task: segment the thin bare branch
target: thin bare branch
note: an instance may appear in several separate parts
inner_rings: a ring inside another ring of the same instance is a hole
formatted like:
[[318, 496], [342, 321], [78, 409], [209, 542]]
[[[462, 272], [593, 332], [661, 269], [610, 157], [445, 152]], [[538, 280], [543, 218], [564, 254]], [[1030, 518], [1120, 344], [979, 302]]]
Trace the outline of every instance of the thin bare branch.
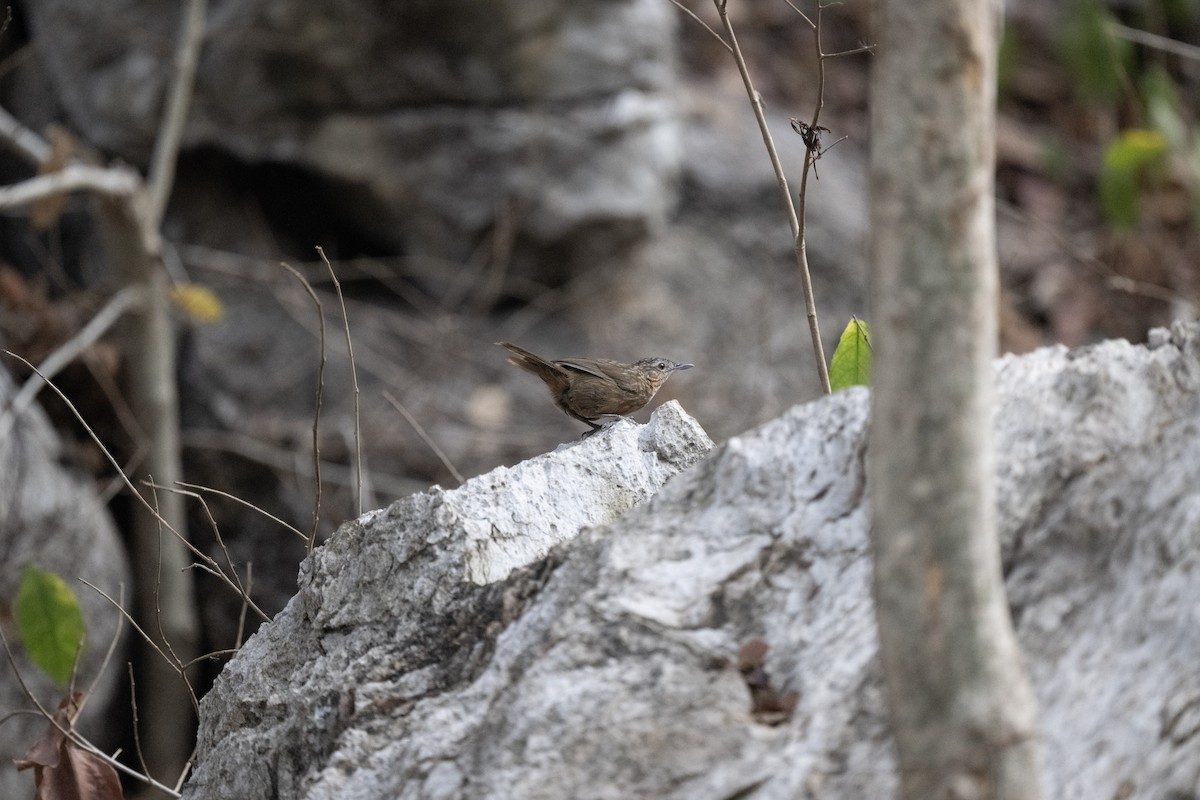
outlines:
[[360, 413], [360, 391], [357, 375], [356, 363], [345, 300], [337, 275], [321, 246], [315, 247], [324, 262], [332, 279], [341, 308], [348, 350], [353, 385], [355, 414], [354, 425], [356, 488], [356, 513], [361, 515], [363, 510], [363, 467]]
[[399, 411], [414, 429], [423, 442], [434, 452], [444, 466], [457, 481], [460, 485], [465, 483], [465, 479], [441, 448], [435, 443], [416, 419], [399, 400], [385, 390], [382, 394], [385, 399]]
[[[124, 473], [120, 466], [74, 405], [54, 383], [43, 376], [32, 364], [22, 357], [8, 350], [0, 350], [3, 353], [16, 359], [42, 378], [45, 382], [66, 405], [122, 479], [131, 493], [162, 527], [169, 531], [195, 555], [205, 561], [215, 565], [211, 558], [197, 548], [166, 521], [154, 506], [137, 489]], [[257, 605], [252, 605], [253, 609], [262, 616], [265, 621], [270, 619]], [[130, 618], [131, 622], [143, 636], [147, 634]], [[225, 576], [225, 582], [236, 589], [236, 585]]]
[[813, 128], [817, 127], [819, 117], [824, 105], [825, 81], [825, 57], [822, 38], [823, 26], [822, 27], [824, 5], [818, 1], [816, 20], [816, 25], [814, 31], [814, 43], [818, 66], [818, 81], [817, 94], [812, 119], [810, 124]]
[[159, 485], [151, 481], [143, 482], [154, 491], [161, 490], [193, 498], [199, 502], [214, 533], [215, 538], [229, 565], [232, 577], [211, 557], [189, 542], [184, 541], [185, 546], [202, 562], [196, 566], [206, 566], [209, 572], [220, 579], [245, 601], [265, 621], [269, 621], [270, 617], [248, 598], [248, 594], [241, 581], [228, 550], [224, 543], [218, 526], [205, 500], [196, 492], [174, 486]]
[[[307, 458], [300, 459], [294, 450], [256, 439], [244, 433], [214, 430], [195, 430], [182, 433], [181, 439], [185, 448], [223, 451], [236, 454], [248, 460], [263, 464], [284, 474], [295, 475], [307, 479], [313, 476], [312, 468]], [[378, 474], [374, 477], [380, 490], [397, 497], [423, 490], [424, 484], [395, 475]], [[356, 483], [353, 467], [322, 460], [322, 482], [353, 488]]]
[[669, 0], [676, 6], [709, 32], [727, 50], [732, 53], [732, 47], [721, 37], [719, 33], [715, 30], [690, 9], [685, 6], [678, 0]]
[[816, 25], [810, 17], [790, 0], [784, 0], [798, 15], [802, 17], [807, 24], [812, 28], [815, 29]]
[[142, 301], [142, 293], [138, 287], [126, 287], [115, 294], [85, 326], [48, 356], [39, 366], [39, 374], [31, 376], [24, 384], [0, 417], [0, 438], [4, 437], [17, 417], [22, 415], [44, 384], [46, 378], [51, 378], [96, 341], [128, 310]]
[[243, 643], [243, 639], [247, 612], [249, 605], [248, 600], [253, 587], [253, 577], [252, 566], [253, 562], [248, 561], [246, 567], [246, 587], [247, 591], [239, 612], [239, 617], [235, 640], [235, 649], [240, 649]]
[[[163, 649], [155, 648], [161, 654], [165, 648], [167, 663], [173, 667], [188, 690], [191, 700], [194, 713], [199, 717], [198, 699], [190, 683], [181, 659], [164, 629], [161, 599], [163, 595], [162, 582], [162, 567], [164, 548], [163, 530], [164, 524], [157, 491], [152, 476], [144, 484], [150, 486], [155, 510], [155, 519], [157, 526], [157, 543], [155, 583], [153, 595], [154, 601], [154, 617], [158, 630], [158, 641]], [[185, 544], [195, 552], [199, 552], [185, 540]]]
[[[219, 528], [206, 501], [196, 492], [178, 487], [183, 482], [177, 482], [176, 486], [170, 487], [154, 483], [151, 479], [142, 482], [147, 486], [157, 495], [158, 490], [176, 493], [183, 496], [193, 498], [199, 503], [229, 567], [229, 573], [225, 573], [224, 569], [211, 557], [206, 554], [199, 554], [205, 564], [218, 574], [223, 575], [231, 582], [237, 594], [244, 597], [245, 593], [232, 558], [224, 544]], [[197, 554], [201, 552], [196, 548]]]
[[146, 631], [141, 628], [133, 617], [107, 593], [85, 579], [79, 578], [81, 582], [99, 594], [117, 609], [126, 619], [133, 628], [180, 676], [192, 700], [194, 707], [198, 709], [198, 700], [192, 687], [183, 669], [183, 664], [161, 648], [158, 642], [151, 637]]
[[196, 750], [194, 746], [192, 751], [182, 768], [179, 776], [174, 786], [174, 792], [178, 797], [181, 792], [183, 784], [191, 771], [194, 763]]
[[[830, 394], [832, 390], [829, 382], [828, 369], [821, 338], [810, 271], [808, 266], [803, 224], [807, 169], [811, 156], [806, 155], [800, 198], [800, 210], [798, 215], [786, 177], [766, 121], [761, 96], [755, 89], [726, 8], [726, 0], [714, 0], [724, 27], [774, 171], [792, 231], [795, 252], [800, 273], [810, 334], [818, 376], [824, 394]], [[818, 8], [818, 18], [817, 35], [819, 40], [820, 5]], [[812, 124], [816, 125], [816, 114]], [[818, 104], [822, 102], [819, 95]]]
[[218, 659], [236, 654], [238, 648], [229, 648], [205, 653], [195, 658], [184, 666], [188, 668], [205, 661], [214, 661]]
[[209, 493], [237, 503], [261, 515], [285, 528], [304, 541], [308, 538], [305, 534], [285, 521], [254, 504], [235, 495], [211, 487], [179, 481], [176, 485], [190, 489]]
[[5, 109], [0, 108], [0, 140], [33, 164], [40, 164], [48, 159], [51, 153], [51, 146], [38, 134], [27, 127]]
[[53, 717], [37, 698], [25, 682], [10, 646], [4, 634], [2, 625], [0, 628], [0, 641], [5, 649], [10, 666], [20, 686], [27, 697], [36, 707], [41, 715], [52, 722], [64, 735], [70, 735], [67, 731], [58, 726]]
[[11, 719], [20, 716], [33, 716], [43, 718], [42, 713], [35, 709], [14, 709], [0, 716], [0, 728], [5, 723]]
[[835, 58], [863, 53], [863, 52], [874, 53], [877, 46], [873, 44], [862, 44], [852, 49], [830, 53], [822, 53], [821, 58]]
[[146, 221], [147, 227], [156, 231], [160, 226], [174, 182], [175, 169], [194, 88], [196, 71], [205, 31], [206, 0], [189, 0], [186, 4], [179, 45], [175, 53], [174, 75], [159, 134], [156, 141], [148, 177], [150, 195]]
[[50, 380], [40, 373], [36, 367], [20, 355], [8, 350], [0, 350], [0, 352], [19, 361], [40, 377], [68, 408], [120, 477], [133, 496], [139, 501], [141, 505], [180, 539], [187, 540], [165, 522], [157, 511], [136, 488], [125, 474], [120, 465], [95, 433], [69, 398]]
[[132, 663], [127, 662], [127, 672], [130, 689], [130, 700], [131, 722], [134, 741], [134, 751], [143, 772], [149, 775], [150, 771], [146, 762], [141, 744], [139, 718], [138, 716], [136, 682]]
[[288, 264], [281, 261], [282, 266], [292, 274], [302, 285], [316, 306], [319, 323], [319, 360], [314, 415], [312, 429], [313, 448], [314, 502], [311, 535], [307, 538], [306, 553], [312, 553], [318, 533], [322, 492], [322, 484], [320, 468], [320, 447], [319, 430], [320, 416], [323, 403], [324, 377], [326, 362], [326, 343], [325, 322], [322, 303], [308, 280], [297, 270]]
[[222, 579], [224, 577], [222, 573], [219, 569], [215, 568], [208, 564], [194, 562], [186, 568], [191, 571], [202, 571], [218, 579]]
[[[126, 466], [121, 473], [128, 474], [136, 464], [141, 463], [146, 449], [144, 432], [126, 398], [118, 385], [110, 366], [104, 363], [91, 350], [85, 350], [82, 354], [82, 360], [117, 420], [130, 439], [132, 446]], [[102, 504], [107, 504], [107, 500], [115, 496], [121, 484], [118, 479], [114, 478], [109, 481], [114, 485], [99, 494]]]
[[103, 195], [126, 197], [134, 195], [142, 185], [140, 177], [131, 169], [123, 166], [101, 167], [72, 163], [61, 170], [40, 175], [9, 186], [0, 187], [0, 209], [26, 205], [39, 199], [76, 191], [92, 191]]
[[1108, 26], [1113, 35], [1129, 41], [1192, 60], [1200, 61], [1200, 46], [1175, 40], [1146, 31], [1133, 28], [1111, 21]]
[[800, 231], [799, 224], [785, 173], [767, 123], [761, 96], [754, 86], [730, 19], [727, 13], [724, 0], [714, 0], [731, 45], [732, 51], [755, 117], [784, 201], [793, 235], [797, 235]]
[[[123, 630], [123, 618], [118, 615], [118, 622], [105, 655], [87, 691], [82, 697], [78, 706], [79, 711], [81, 715], [89, 699], [94, 695], [100, 680], [107, 668], [118, 644]], [[124, 583], [119, 584], [118, 603], [124, 604]]]
[[216, 540], [229, 566], [229, 574], [225, 572], [215, 560], [189, 543], [188, 548], [262, 617], [264, 621], [270, 620], [268, 616], [257, 607], [249, 598], [247, 589], [243, 587], [235, 565], [222, 537], [218, 526], [205, 499], [196, 492], [180, 488], [181, 482], [177, 482], [178, 486], [164, 486], [148, 481], [144, 484], [155, 490], [162, 490], [193, 498], [199, 503], [212, 529]]
[[823, 155], [831, 150], [839, 144], [849, 139], [848, 135], [843, 135], [836, 140], [827, 147], [820, 151], [820, 155]]

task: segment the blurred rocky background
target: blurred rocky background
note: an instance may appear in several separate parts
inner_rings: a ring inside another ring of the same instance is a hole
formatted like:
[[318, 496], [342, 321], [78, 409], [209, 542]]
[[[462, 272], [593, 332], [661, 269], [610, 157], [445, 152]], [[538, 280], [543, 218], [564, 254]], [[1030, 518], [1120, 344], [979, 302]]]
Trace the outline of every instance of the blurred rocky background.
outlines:
[[[369, 508], [433, 484], [454, 485], [447, 461], [468, 477], [578, 437], [582, 427], [556, 411], [540, 383], [506, 364], [494, 341], [507, 338], [548, 356], [665, 357], [697, 364], [664, 387], [657, 400], [676, 398], [719, 442], [819, 394], [790, 234], [774, 178], [732, 58], [712, 33], [669, 0], [411, 0], [400, 3], [279, 0], [213, 0], [176, 184], [164, 227], [170, 276], [215, 292], [221, 317], [204, 323], [180, 310], [179, 374], [186, 478], [251, 502], [303, 530], [312, 524], [312, 426], [324, 341], [321, 534], [353, 515], [354, 389], [338, 301], [316, 247], [328, 254], [344, 290], [356, 362]], [[1020, 353], [1052, 341], [1077, 345], [1117, 335], [1141, 342], [1150, 327], [1194, 316], [1200, 276], [1199, 6], [1176, 0], [1036, 2], [1009, 1], [1001, 74], [997, 195], [1003, 292], [1001, 349]], [[0, 43], [0, 106], [73, 154], [147, 167], [181, 25], [177, 6], [145, 1], [16, 0]], [[0, 343], [35, 363], [73, 335], [113, 290], [113, 267], [102, 260], [87, 198], [75, 197], [41, 228], [22, 212], [0, 216]], [[838, 143], [820, 161], [808, 195], [808, 250], [827, 355], [851, 314], [865, 317], [867, 53], [827, 60], [822, 123]], [[804, 151], [787, 118], [809, 119], [818, 98], [813, 30], [786, 0], [730, 0], [730, 11], [795, 190]], [[292, 596], [302, 546], [266, 517], [216, 498], [209, 506], [236, 560], [254, 564], [253, 595], [271, 613]], [[124, 464], [137, 462], [137, 435], [116, 387], [120, 355], [102, 341], [56, 381]], [[823, 50], [834, 54], [873, 41], [869, 3], [853, 0], [823, 12]], [[94, 446], [46, 391], [41, 400], [68, 443], [63, 459], [105, 488], [112, 478]], [[233, 646], [242, 602], [200, 582], [209, 649]], [[29, 165], [0, 147], [0, 181], [11, 183], [31, 175]], [[197, 507], [192, 533], [201, 548], [214, 548], [210, 525]], [[303, 286], [280, 262], [297, 268], [318, 290], [325, 326]], [[680, 0], [709, 26], [719, 27], [711, 3]], [[442, 454], [386, 399], [385, 390], [400, 403]], [[110, 503], [120, 523], [120, 493]]]

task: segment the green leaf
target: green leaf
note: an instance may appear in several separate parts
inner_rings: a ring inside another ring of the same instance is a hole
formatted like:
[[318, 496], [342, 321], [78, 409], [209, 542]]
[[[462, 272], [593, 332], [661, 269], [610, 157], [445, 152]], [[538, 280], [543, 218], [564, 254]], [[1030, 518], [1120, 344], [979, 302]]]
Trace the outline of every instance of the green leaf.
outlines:
[[24, 571], [14, 607], [14, 614], [18, 632], [30, 659], [60, 685], [66, 685], [71, 676], [77, 652], [81, 644], [84, 632], [84, 623], [78, 602], [70, 587], [59, 576], [28, 565]]
[[1099, 191], [1102, 208], [1108, 221], [1119, 228], [1134, 228], [1140, 219], [1140, 190], [1143, 179], [1147, 177], [1153, 168], [1160, 167], [1165, 161], [1168, 145], [1165, 137], [1160, 132], [1140, 129], [1123, 131], [1105, 150], [1099, 181]]
[[834, 391], [857, 385], [870, 385], [871, 362], [872, 358], [870, 338], [867, 324], [853, 316], [843, 332], [831, 360], [829, 374], [831, 386]]

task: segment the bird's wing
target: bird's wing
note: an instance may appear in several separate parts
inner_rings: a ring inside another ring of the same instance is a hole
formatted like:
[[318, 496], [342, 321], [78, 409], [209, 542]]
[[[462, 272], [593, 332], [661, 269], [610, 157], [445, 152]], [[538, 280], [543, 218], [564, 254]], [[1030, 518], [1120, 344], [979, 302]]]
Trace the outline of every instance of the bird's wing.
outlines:
[[562, 360], [554, 362], [556, 365], [579, 372], [585, 373], [606, 381], [613, 381], [613, 377], [605, 368], [609, 363], [613, 366], [621, 366], [616, 362], [606, 362], [601, 360], [591, 359], [581, 359], [576, 361], [570, 360]]
[[633, 366], [606, 359], [594, 359], [586, 362], [590, 374], [601, 376], [612, 385], [624, 392], [636, 395], [645, 390], [644, 382], [640, 376], [640, 371]]

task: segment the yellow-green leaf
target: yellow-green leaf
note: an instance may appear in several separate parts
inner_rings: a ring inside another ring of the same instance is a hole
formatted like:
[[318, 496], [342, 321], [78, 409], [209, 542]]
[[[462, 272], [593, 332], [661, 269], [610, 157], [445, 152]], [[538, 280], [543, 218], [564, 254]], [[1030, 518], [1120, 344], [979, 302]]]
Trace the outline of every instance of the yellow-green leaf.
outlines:
[[24, 570], [14, 606], [14, 615], [19, 635], [30, 659], [60, 685], [66, 685], [71, 676], [77, 652], [81, 644], [84, 632], [84, 622], [76, 597], [68, 585], [58, 575], [28, 565]]
[[170, 291], [171, 299], [196, 322], [217, 322], [223, 317], [223, 307], [219, 299], [213, 291], [207, 287], [200, 284], [189, 283], [175, 285]]
[[1168, 145], [1165, 137], [1155, 130], [1132, 129], [1123, 132], [1109, 144], [1104, 153], [1102, 167], [1099, 177], [1099, 190], [1102, 207], [1109, 222], [1120, 228], [1132, 228], [1138, 223], [1140, 216], [1140, 195], [1143, 182], [1156, 167], [1160, 167], [1165, 161]]
[[831, 360], [829, 372], [831, 387], [835, 391], [856, 385], [870, 385], [871, 362], [872, 358], [870, 336], [867, 324], [853, 316], [843, 332]]

